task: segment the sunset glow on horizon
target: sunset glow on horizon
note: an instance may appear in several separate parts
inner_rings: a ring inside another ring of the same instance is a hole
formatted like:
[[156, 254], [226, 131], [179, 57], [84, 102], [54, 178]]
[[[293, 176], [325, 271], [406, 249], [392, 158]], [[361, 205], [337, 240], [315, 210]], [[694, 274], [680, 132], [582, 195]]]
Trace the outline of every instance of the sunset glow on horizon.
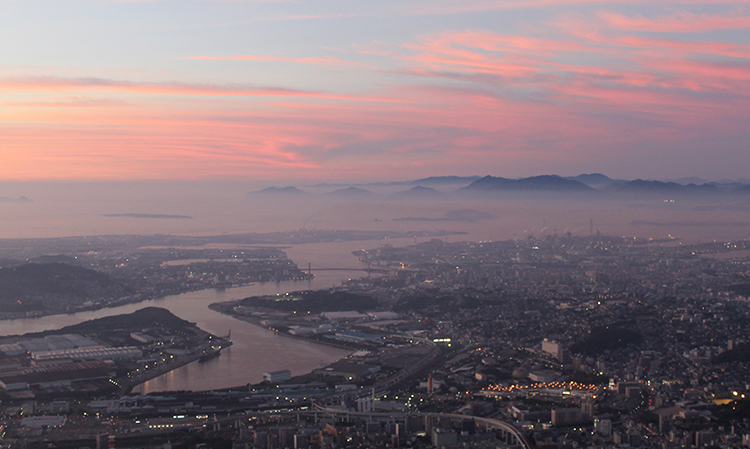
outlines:
[[517, 177], [551, 173], [566, 175], [595, 172], [623, 178], [675, 178], [695, 175], [711, 180], [747, 178], [750, 153], [750, 10], [744, 1], [691, 1], [669, 2], [569, 0], [386, 1], [127, 1], [107, 0], [17, 1], [0, 1], [0, 146], [3, 158], [0, 180], [16, 180], [293, 179], [351, 181], [397, 180], [436, 175], [491, 175]]

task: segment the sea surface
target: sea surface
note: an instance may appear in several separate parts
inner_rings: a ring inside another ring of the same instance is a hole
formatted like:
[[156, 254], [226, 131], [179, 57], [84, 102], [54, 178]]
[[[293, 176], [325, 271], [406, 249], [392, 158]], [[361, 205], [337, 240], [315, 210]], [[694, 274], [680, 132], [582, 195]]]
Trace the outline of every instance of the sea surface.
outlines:
[[[441, 230], [468, 232], [467, 240], [499, 240], [542, 236], [570, 232], [575, 235], [586, 235], [593, 230], [608, 235], [660, 238], [675, 237], [687, 242], [750, 238], [750, 196], [729, 194], [719, 197], [676, 198], [644, 197], [619, 198], [606, 194], [584, 198], [548, 197], [544, 198], [500, 195], [486, 199], [468, 198], [455, 195], [459, 186], [438, 187], [446, 196], [440, 199], [426, 198], [403, 199], [398, 192], [410, 189], [412, 185], [363, 186], [373, 192], [372, 196], [357, 198], [331, 195], [339, 186], [302, 186], [306, 193], [289, 196], [254, 194], [262, 186], [245, 183], [192, 183], [186, 182], [92, 183], [0, 183], [0, 219], [0, 238], [22, 239], [117, 234], [154, 234], [215, 235], [232, 233], [290, 231], [301, 229], [382, 230], [408, 231]], [[494, 218], [473, 222], [444, 219], [446, 214], [463, 210], [477, 211]], [[24, 202], [6, 201], [22, 196], [29, 199]]]

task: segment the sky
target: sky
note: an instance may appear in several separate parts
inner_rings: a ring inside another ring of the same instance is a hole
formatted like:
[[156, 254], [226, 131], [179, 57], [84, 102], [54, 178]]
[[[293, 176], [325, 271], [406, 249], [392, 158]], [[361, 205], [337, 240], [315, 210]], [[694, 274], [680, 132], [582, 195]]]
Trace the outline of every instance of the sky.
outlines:
[[578, 0], [366, 0], [234, 1], [0, 0], [0, 180], [258, 180], [271, 184], [294, 180], [344, 182], [411, 179], [440, 175], [486, 175], [517, 177], [554, 173], [565, 175], [599, 172], [618, 178], [664, 179], [695, 176], [711, 180], [747, 178], [750, 165], [750, 8], [745, 0], [618, 1]]

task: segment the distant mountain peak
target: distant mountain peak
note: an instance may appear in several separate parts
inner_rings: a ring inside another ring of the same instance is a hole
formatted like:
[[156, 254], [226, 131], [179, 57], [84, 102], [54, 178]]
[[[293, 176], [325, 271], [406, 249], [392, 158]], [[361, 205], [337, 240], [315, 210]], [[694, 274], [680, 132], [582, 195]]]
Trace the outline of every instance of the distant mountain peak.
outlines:
[[20, 196], [16, 198], [8, 197], [0, 197], [0, 202], [11, 203], [29, 203], [33, 202], [33, 200], [28, 198], [25, 196]]
[[391, 198], [402, 199], [427, 199], [436, 198], [442, 196], [441, 192], [435, 189], [418, 185], [408, 190], [397, 192], [391, 195]]
[[433, 176], [424, 178], [408, 182], [409, 184], [426, 185], [450, 185], [463, 184], [465, 185], [475, 181], [481, 177], [479, 176]]
[[412, 192], [420, 191], [425, 192], [430, 191], [437, 192], [437, 190], [433, 188], [421, 186], [422, 185], [418, 185], [408, 190], [409, 191], [414, 191]]
[[273, 187], [269, 187], [253, 192], [253, 193], [265, 195], [294, 195], [305, 194], [307, 193], [293, 186], [282, 187], [284, 188]]
[[653, 193], [675, 193], [680, 192], [684, 189], [682, 185], [672, 182], [667, 182], [652, 180], [635, 179], [637, 180], [628, 181], [617, 188], [618, 192], [630, 192]]
[[684, 177], [682, 178], [667, 180], [686, 186], [691, 184], [696, 185], [703, 185], [708, 184], [708, 181], [702, 178], [696, 177]]
[[561, 192], [592, 192], [596, 190], [583, 183], [574, 180], [570, 180], [556, 175], [542, 175], [525, 178], [515, 179], [487, 176], [476, 181], [463, 189], [473, 191], [538, 191]]
[[711, 184], [702, 184], [698, 185], [694, 184], [682, 185], [675, 182], [668, 182], [653, 180], [647, 180], [638, 179], [626, 182], [614, 187], [614, 191], [621, 193], [638, 194], [664, 195], [668, 194], [681, 195], [700, 194], [698, 195], [711, 194], [719, 194], [723, 191], [716, 186]]
[[600, 173], [592, 173], [590, 174], [581, 174], [577, 176], [569, 177], [565, 177], [565, 179], [576, 181], [580, 182], [589, 186], [597, 189], [608, 186], [616, 182], [615, 180], [607, 176]]
[[358, 198], [365, 197], [373, 195], [372, 191], [352, 186], [351, 187], [338, 189], [328, 193], [331, 195], [345, 197], [360, 197]]

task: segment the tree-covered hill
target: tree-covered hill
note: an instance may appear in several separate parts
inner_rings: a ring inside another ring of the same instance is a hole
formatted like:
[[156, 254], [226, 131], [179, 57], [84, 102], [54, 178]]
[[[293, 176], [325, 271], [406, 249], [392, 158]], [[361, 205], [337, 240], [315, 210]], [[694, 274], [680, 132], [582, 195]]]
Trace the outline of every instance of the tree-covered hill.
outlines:
[[18, 266], [0, 268], [0, 312], [57, 311], [64, 311], [71, 307], [79, 306], [88, 301], [94, 302], [105, 299], [121, 298], [132, 293], [128, 285], [105, 274], [86, 268], [60, 263], [31, 263]]
[[242, 300], [240, 304], [246, 306], [273, 309], [287, 312], [300, 311], [315, 313], [334, 311], [356, 310], [361, 311], [370, 310], [377, 307], [377, 301], [371, 297], [344, 292], [316, 291], [303, 291], [288, 294], [282, 297], [251, 297]]

